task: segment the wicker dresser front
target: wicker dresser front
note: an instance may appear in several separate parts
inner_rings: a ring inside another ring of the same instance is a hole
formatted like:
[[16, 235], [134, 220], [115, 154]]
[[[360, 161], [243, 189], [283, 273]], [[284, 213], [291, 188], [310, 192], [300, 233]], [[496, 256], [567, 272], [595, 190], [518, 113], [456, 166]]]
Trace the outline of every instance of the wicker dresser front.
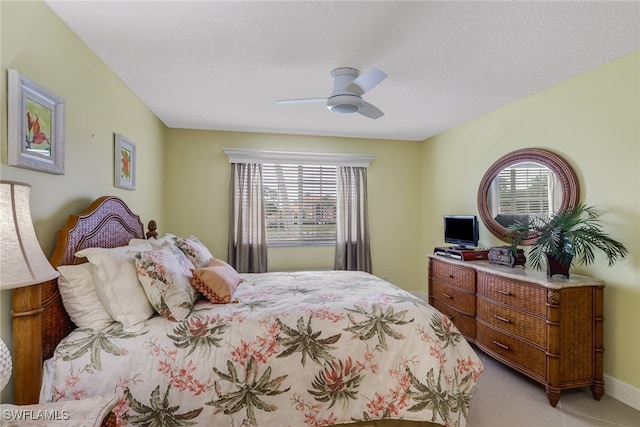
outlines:
[[479, 332], [477, 344], [482, 348], [504, 362], [521, 371], [525, 371], [530, 376], [535, 376], [538, 381], [544, 382], [546, 377], [546, 358], [545, 354], [547, 345], [546, 290], [538, 286], [507, 279], [479, 270], [477, 274], [478, 288], [478, 314], [477, 319]]
[[475, 341], [476, 335], [476, 322], [475, 318], [476, 310], [476, 274], [473, 268], [446, 263], [434, 262], [431, 267], [431, 277], [429, 289], [429, 297], [430, 303], [449, 318], [469, 341]]
[[[599, 400], [604, 393], [603, 368], [603, 298], [604, 281], [574, 275], [571, 279], [549, 278], [543, 273], [519, 267], [513, 268], [489, 264], [485, 261], [464, 262], [429, 256], [429, 302], [436, 308], [447, 315], [469, 341], [473, 342], [487, 354], [544, 385], [551, 405], [556, 406], [562, 389], [590, 386], [595, 399]], [[470, 296], [472, 284], [476, 295]]]

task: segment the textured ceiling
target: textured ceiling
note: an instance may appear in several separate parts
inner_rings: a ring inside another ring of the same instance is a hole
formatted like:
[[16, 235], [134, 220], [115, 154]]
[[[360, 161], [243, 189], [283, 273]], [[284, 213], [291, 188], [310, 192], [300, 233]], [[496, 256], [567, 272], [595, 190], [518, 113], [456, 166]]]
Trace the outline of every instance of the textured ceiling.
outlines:
[[[168, 127], [181, 128], [415, 140], [422, 140], [640, 48], [640, 3], [599, 1], [467, 2], [445, 1], [410, 2], [390, 1], [329, 2], [165, 1], [46, 1], [52, 9], [122, 80]], [[332, 89], [331, 70], [344, 65], [365, 71], [375, 66], [389, 74], [386, 80], [363, 96], [386, 114], [376, 121], [357, 114], [342, 115], [330, 112], [323, 104], [277, 105], [274, 101], [287, 98], [328, 97]]]

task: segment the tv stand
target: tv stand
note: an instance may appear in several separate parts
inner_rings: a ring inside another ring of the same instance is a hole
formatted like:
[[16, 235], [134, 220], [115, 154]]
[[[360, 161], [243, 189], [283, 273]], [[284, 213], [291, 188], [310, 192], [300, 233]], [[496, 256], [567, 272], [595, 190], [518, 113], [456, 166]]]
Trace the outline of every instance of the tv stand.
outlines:
[[484, 260], [488, 260], [488, 250], [480, 250], [470, 249], [458, 247], [436, 247], [434, 250], [434, 254], [436, 255], [463, 261]]

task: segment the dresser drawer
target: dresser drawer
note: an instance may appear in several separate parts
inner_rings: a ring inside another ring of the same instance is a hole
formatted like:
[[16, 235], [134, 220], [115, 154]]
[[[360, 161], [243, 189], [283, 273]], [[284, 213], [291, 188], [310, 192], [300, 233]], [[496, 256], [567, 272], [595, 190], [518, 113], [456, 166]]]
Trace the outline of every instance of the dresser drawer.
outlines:
[[470, 291], [475, 293], [476, 289], [475, 284], [475, 270], [472, 268], [461, 266], [454, 264], [432, 260], [430, 266], [431, 270], [430, 273], [433, 279], [463, 289]]
[[515, 335], [540, 346], [545, 349], [547, 348], [546, 342], [547, 336], [547, 325], [544, 319], [499, 305], [487, 300], [482, 297], [478, 297], [477, 302], [477, 318], [493, 326], [498, 329], [509, 333]]
[[546, 299], [547, 292], [545, 288], [533, 286], [516, 280], [504, 278], [479, 271], [477, 275], [477, 294], [494, 301], [545, 317], [547, 312]]
[[481, 321], [478, 321], [477, 328], [477, 343], [488, 350], [504, 358], [537, 375], [542, 379], [546, 378], [546, 356], [545, 351], [504, 334], [488, 326]]
[[433, 287], [432, 292], [433, 297], [450, 306], [471, 316], [475, 316], [475, 294], [462, 291], [457, 288], [445, 284], [435, 279], [430, 285]]
[[475, 340], [476, 334], [476, 320], [473, 316], [469, 316], [454, 309], [438, 300], [433, 300], [433, 306], [439, 311], [449, 318], [459, 331], [469, 339], [471, 340]]

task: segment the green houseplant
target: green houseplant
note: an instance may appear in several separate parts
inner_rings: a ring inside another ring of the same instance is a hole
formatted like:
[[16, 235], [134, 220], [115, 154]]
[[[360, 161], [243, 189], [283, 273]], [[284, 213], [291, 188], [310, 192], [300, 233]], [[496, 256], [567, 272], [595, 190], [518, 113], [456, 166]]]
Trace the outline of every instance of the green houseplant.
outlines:
[[600, 213], [593, 207], [578, 203], [576, 206], [559, 211], [548, 217], [531, 217], [519, 221], [507, 227], [506, 235], [511, 243], [511, 249], [514, 253], [519, 245], [526, 239], [536, 238], [529, 252], [528, 258], [532, 266], [541, 271], [546, 263], [547, 269], [547, 275], [562, 274], [569, 278], [569, 269], [576, 261], [584, 265], [592, 264], [595, 259], [595, 250], [601, 250], [607, 255], [609, 267], [613, 265], [617, 260], [625, 257], [628, 251], [624, 245], [608, 236], [603, 230], [599, 218]]

